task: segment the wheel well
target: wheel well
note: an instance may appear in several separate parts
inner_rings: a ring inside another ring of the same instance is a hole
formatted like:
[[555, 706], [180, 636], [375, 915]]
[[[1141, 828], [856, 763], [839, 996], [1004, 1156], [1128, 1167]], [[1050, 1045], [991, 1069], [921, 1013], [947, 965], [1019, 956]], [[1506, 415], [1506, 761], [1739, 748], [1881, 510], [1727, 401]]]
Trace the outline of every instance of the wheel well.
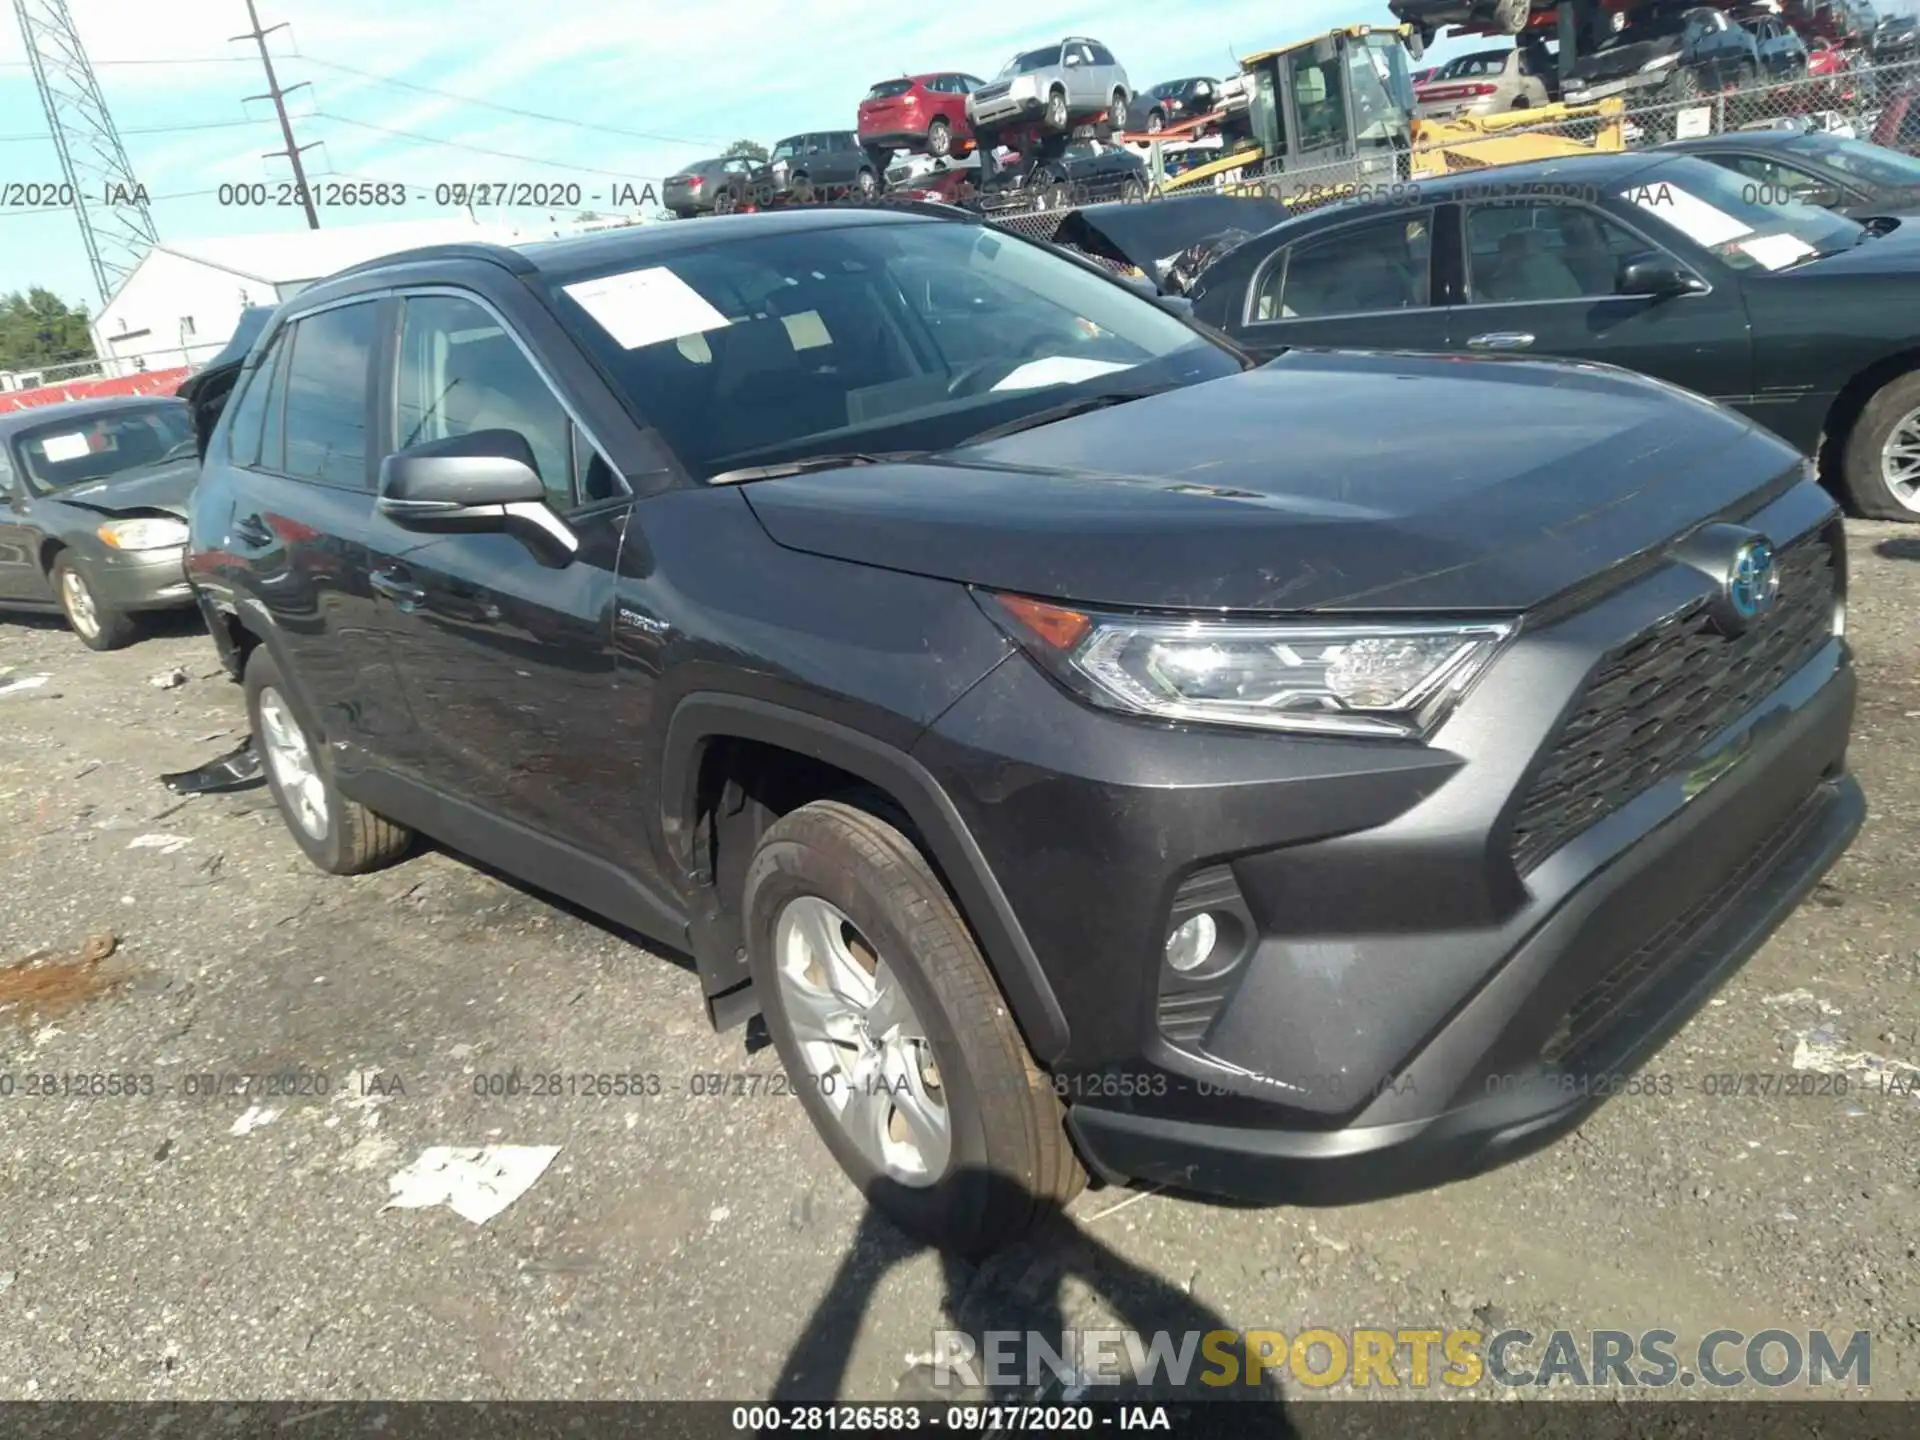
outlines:
[[67, 547], [59, 539], [48, 538], [43, 541], [40, 548], [39, 561], [43, 575], [50, 577], [55, 562], [59, 554]]
[[218, 627], [215, 636], [217, 647], [225, 657], [230, 657], [231, 672], [236, 680], [243, 678], [249, 658], [260, 643], [260, 639], [237, 615], [221, 611], [213, 613], [212, 624]]
[[1865, 409], [1875, 395], [1888, 384], [1906, 374], [1920, 368], [1920, 349], [1913, 349], [1886, 358], [1853, 377], [1836, 398], [1827, 414], [1818, 461], [1823, 480], [1837, 487], [1841, 479], [1845, 445]]
[[761, 837], [777, 820], [806, 804], [829, 798], [855, 805], [895, 825], [919, 847], [938, 876], [941, 870], [901, 803], [886, 790], [828, 762], [776, 744], [736, 737], [717, 737], [707, 742], [699, 760], [690, 843], [693, 879], [709, 891], [705, 906], [694, 918], [694, 949], [709, 993], [710, 1017], [720, 1030], [745, 1020], [759, 1008], [746, 981], [743, 897], [747, 870]]

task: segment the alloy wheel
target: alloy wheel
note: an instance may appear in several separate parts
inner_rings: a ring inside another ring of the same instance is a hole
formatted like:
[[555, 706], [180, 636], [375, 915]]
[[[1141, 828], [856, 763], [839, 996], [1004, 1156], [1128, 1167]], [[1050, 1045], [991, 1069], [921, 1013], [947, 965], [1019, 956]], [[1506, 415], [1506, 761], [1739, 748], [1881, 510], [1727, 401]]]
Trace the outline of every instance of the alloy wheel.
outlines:
[[1896, 424], [1883, 447], [1882, 456], [1882, 474], [1888, 489], [1896, 500], [1906, 509], [1920, 514], [1920, 408], [1908, 414]]
[[818, 896], [803, 895], [788, 902], [775, 921], [774, 948], [782, 1007], [813, 1085], [863, 1157], [895, 1182], [917, 1188], [935, 1184], [947, 1169], [952, 1153], [952, 1126], [946, 1095], [925, 1026], [892, 968], [842, 910]]
[[84, 639], [93, 640], [99, 638], [101, 627], [97, 605], [84, 578], [77, 569], [69, 567], [61, 575], [61, 601], [68, 621]]
[[314, 841], [324, 840], [329, 832], [330, 816], [326, 790], [311, 747], [299, 723], [278, 691], [268, 687], [259, 692], [258, 705], [262, 734], [260, 738], [264, 757], [296, 824]]

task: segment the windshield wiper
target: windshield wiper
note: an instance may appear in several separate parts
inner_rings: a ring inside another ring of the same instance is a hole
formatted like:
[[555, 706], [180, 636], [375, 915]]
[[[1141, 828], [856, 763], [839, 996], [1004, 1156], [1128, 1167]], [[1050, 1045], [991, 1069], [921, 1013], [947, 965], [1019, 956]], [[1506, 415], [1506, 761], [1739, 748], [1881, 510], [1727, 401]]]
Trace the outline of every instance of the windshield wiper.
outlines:
[[1024, 432], [1098, 410], [1150, 397], [1173, 387], [1165, 387], [1110, 392], [1089, 396], [1038, 411], [975, 433], [956, 443], [955, 447], [982, 443]]
[[731, 469], [710, 477], [706, 483], [713, 485], [741, 483], [784, 477], [825, 470], [916, 459], [930, 453], [924, 449], [877, 453], [857, 452], [818, 455], [765, 465]]

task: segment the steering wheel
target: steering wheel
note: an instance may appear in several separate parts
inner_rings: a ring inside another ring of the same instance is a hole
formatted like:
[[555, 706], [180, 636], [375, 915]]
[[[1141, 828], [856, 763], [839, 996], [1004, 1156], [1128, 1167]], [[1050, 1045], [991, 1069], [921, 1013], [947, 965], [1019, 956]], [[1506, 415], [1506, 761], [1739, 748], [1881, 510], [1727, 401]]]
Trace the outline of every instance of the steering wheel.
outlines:
[[956, 398], [978, 394], [988, 390], [1030, 362], [1044, 357], [1040, 352], [1047, 349], [1046, 337], [1035, 337], [1027, 342], [1015, 359], [1010, 360], [1000, 357], [974, 362], [956, 371], [950, 380], [947, 389], [949, 397]]

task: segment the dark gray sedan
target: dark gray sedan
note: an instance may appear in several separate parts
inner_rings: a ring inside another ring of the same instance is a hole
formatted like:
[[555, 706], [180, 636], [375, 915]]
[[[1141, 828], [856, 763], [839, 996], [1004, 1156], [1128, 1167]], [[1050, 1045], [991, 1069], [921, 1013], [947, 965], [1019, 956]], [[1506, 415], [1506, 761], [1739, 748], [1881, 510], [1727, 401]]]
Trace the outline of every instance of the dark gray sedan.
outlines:
[[80, 401], [0, 415], [0, 490], [8, 499], [0, 515], [0, 608], [61, 612], [84, 644], [99, 651], [120, 648], [138, 637], [142, 612], [191, 607], [193, 601], [183, 570], [186, 507], [200, 468], [188, 405], [175, 398], [130, 397]]

